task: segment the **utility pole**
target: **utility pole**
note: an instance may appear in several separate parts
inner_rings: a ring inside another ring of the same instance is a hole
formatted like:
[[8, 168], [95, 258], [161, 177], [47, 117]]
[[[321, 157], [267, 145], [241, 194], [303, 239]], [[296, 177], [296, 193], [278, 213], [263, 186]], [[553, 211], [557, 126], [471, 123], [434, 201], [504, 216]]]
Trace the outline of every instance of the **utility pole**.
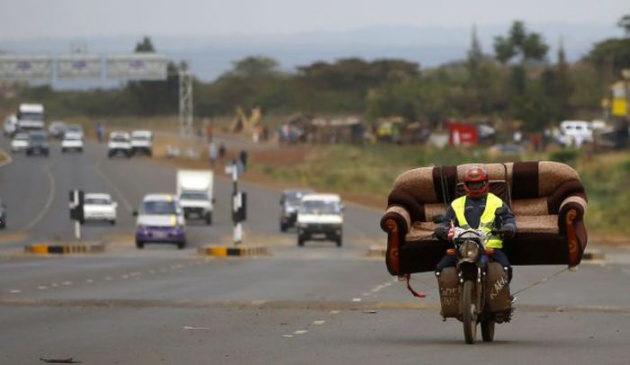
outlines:
[[191, 136], [193, 133], [193, 93], [192, 76], [188, 68], [187, 63], [182, 61], [179, 70], [179, 111], [180, 131], [180, 135], [185, 136]]

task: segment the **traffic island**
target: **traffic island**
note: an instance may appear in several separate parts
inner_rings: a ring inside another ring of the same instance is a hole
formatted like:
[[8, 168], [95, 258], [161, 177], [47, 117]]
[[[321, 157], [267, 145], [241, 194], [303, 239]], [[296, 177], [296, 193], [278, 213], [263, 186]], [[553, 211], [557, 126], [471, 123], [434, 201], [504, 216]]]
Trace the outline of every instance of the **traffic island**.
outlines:
[[42, 255], [55, 254], [59, 255], [70, 254], [84, 254], [103, 253], [105, 250], [105, 244], [62, 244], [64, 245], [42, 243], [42, 244], [25, 245], [25, 252], [31, 254]]
[[266, 246], [245, 246], [239, 247], [229, 246], [231, 247], [223, 246], [209, 246], [207, 247], [203, 247], [198, 249], [198, 253], [202, 255], [210, 256], [225, 257], [260, 256], [265, 256], [269, 255], [268, 251]]

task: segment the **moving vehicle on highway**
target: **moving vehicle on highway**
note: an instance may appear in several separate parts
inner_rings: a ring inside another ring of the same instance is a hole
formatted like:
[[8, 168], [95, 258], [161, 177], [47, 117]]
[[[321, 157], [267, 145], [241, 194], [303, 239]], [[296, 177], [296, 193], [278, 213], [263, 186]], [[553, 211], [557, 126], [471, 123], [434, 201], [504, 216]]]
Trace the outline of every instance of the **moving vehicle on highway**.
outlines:
[[120, 131], [112, 131], [109, 136], [108, 147], [108, 159], [118, 155], [129, 158], [132, 156], [131, 144], [130, 135], [128, 132]]
[[65, 128], [65, 133], [74, 133], [80, 135], [81, 139], [85, 137], [84, 131], [82, 126], [78, 124], [68, 124]]
[[213, 188], [213, 170], [177, 170], [177, 194], [186, 219], [194, 219], [205, 220], [207, 225], [211, 225], [214, 205]]
[[48, 157], [50, 152], [50, 148], [48, 135], [46, 131], [40, 130], [34, 130], [29, 133], [28, 145], [26, 148], [26, 155], [29, 156], [36, 154], [42, 155]]
[[3, 135], [6, 137], [10, 137], [14, 135], [17, 130], [17, 117], [14, 115], [10, 115], [5, 118], [3, 125]]
[[52, 121], [48, 127], [48, 131], [51, 137], [54, 138], [59, 139], [63, 138], [66, 128], [66, 123], [62, 121]]
[[7, 215], [6, 210], [6, 206], [3, 201], [0, 200], [0, 229], [2, 229], [6, 228]]
[[300, 203], [297, 216], [297, 240], [298, 246], [303, 246], [306, 240], [330, 240], [336, 242], [337, 247], [342, 247], [343, 213], [344, 207], [338, 194], [321, 194], [317, 193], [303, 196]]
[[86, 193], [84, 197], [83, 214], [84, 222], [93, 221], [104, 221], [108, 222], [112, 225], [116, 225], [117, 213], [117, 202], [113, 201], [111, 195], [106, 193]]
[[454, 248], [446, 254], [457, 258], [457, 265], [444, 268], [437, 276], [440, 289], [441, 312], [445, 320], [447, 317], [456, 318], [462, 322], [465, 340], [469, 344], [476, 343], [478, 323], [481, 328], [483, 342], [494, 341], [495, 324], [509, 322], [512, 315], [512, 298], [510, 294], [508, 271], [498, 262], [490, 259], [494, 253], [493, 249], [485, 247], [488, 241], [498, 236], [499, 232], [486, 233], [484, 230], [478, 229], [454, 227], [451, 241]]
[[63, 136], [61, 143], [61, 152], [64, 153], [70, 151], [76, 151], [82, 154], [84, 145], [83, 138], [82, 134], [72, 131], [66, 131]]
[[138, 211], [133, 212], [134, 216], [137, 216], [135, 237], [136, 247], [142, 249], [146, 243], [165, 243], [176, 244], [179, 249], [183, 249], [186, 244], [185, 219], [182, 208], [177, 197], [171, 194], [147, 194], [143, 199]]
[[19, 105], [18, 111], [16, 115], [17, 119], [17, 131], [29, 131], [40, 130], [45, 131], [44, 110], [43, 104], [27, 103], [23, 103]]
[[314, 191], [310, 189], [287, 189], [282, 192], [280, 200], [281, 211], [280, 216], [280, 231], [285, 232], [290, 228], [295, 226], [299, 205], [302, 197], [308, 194], [314, 193]]
[[152, 152], [153, 132], [146, 130], [135, 130], [131, 132], [131, 147], [133, 155], [140, 154], [145, 154], [152, 157]]
[[18, 152], [26, 150], [28, 146], [29, 141], [29, 137], [28, 133], [22, 132], [15, 134], [11, 142], [11, 152]]

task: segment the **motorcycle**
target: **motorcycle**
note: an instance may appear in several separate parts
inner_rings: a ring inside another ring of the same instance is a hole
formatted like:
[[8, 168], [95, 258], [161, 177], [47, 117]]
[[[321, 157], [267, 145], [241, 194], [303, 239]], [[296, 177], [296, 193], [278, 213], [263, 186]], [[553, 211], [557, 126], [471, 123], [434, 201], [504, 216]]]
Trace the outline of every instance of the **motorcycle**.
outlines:
[[495, 250], [485, 247], [486, 242], [497, 234], [497, 232], [486, 233], [480, 230], [453, 227], [448, 237], [452, 240], [454, 247], [447, 250], [447, 255], [456, 258], [456, 267], [447, 267], [437, 274], [440, 294], [441, 312], [444, 321], [448, 318], [455, 318], [462, 322], [465, 340], [467, 344], [474, 344], [477, 340], [477, 324], [481, 327], [482, 338], [484, 342], [490, 342], [494, 340], [495, 324], [509, 322], [512, 314], [512, 299], [510, 295], [508, 273], [500, 263], [490, 260]]

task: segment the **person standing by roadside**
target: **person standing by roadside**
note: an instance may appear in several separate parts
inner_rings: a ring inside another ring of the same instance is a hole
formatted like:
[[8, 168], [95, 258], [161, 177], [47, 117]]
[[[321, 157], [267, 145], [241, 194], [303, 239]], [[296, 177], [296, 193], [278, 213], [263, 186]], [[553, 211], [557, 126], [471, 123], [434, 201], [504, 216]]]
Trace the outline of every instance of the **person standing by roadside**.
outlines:
[[208, 156], [210, 163], [211, 167], [214, 168], [215, 166], [218, 154], [218, 151], [216, 146], [214, 142], [210, 142], [208, 146]]

